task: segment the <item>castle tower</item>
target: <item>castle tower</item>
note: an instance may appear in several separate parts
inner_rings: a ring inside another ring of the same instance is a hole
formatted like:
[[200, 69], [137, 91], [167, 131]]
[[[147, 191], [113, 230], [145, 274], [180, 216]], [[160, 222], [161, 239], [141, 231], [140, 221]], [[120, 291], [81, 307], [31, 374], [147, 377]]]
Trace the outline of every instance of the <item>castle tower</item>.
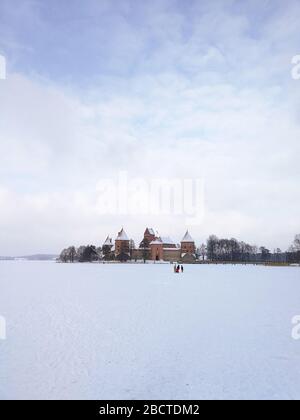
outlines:
[[182, 254], [195, 254], [196, 250], [195, 242], [191, 236], [188, 231], [187, 231], [181, 242], [181, 250]]
[[113, 246], [112, 238], [109, 237], [111, 236], [108, 236], [103, 244], [103, 247], [107, 247], [111, 249], [110, 250], [114, 247]]
[[150, 244], [151, 259], [154, 261], [160, 261], [164, 259], [164, 257], [163, 242], [160, 240], [162, 239], [156, 239], [150, 243]]
[[113, 243], [112, 238], [109, 237], [111, 236], [108, 236], [102, 246], [102, 253], [104, 260], [111, 260], [113, 257]]
[[119, 232], [117, 237], [115, 241], [115, 253], [116, 257], [122, 256], [125, 258], [126, 254], [129, 258], [130, 250], [130, 241], [124, 229], [122, 228], [123, 229]]
[[144, 235], [144, 241], [150, 244], [150, 243], [156, 239], [156, 236], [154, 230], [151, 228], [146, 228]]

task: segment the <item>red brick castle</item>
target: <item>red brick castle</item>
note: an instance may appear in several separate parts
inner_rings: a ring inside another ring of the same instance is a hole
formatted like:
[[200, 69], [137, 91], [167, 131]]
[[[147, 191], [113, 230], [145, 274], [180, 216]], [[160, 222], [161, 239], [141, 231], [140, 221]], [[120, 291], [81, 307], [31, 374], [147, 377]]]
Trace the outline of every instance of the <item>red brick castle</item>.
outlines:
[[114, 245], [110, 237], [107, 238], [103, 245], [103, 251], [104, 249], [112, 256], [110, 257], [118, 260], [125, 261], [129, 259], [138, 260], [181, 262], [191, 263], [196, 260], [196, 249], [195, 242], [187, 230], [180, 244], [176, 244], [170, 237], [163, 237], [150, 228], [146, 228], [143, 238], [138, 248], [134, 247], [133, 242], [129, 238], [123, 228], [118, 234]]

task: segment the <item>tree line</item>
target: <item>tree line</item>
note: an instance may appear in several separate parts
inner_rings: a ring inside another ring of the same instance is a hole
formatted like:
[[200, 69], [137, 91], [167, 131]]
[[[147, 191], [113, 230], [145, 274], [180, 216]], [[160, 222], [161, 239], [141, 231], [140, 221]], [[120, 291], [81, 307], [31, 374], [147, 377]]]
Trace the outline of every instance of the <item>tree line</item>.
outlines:
[[300, 263], [300, 234], [299, 234], [297, 235], [296, 235], [293, 243], [289, 249], [287, 253], [287, 262], [292, 263]]
[[63, 250], [60, 255], [59, 259], [60, 261], [65, 263], [70, 262], [70, 263], [79, 262], [91, 262], [100, 261], [101, 259], [102, 248], [96, 248], [96, 246], [92, 245], [88, 245], [86, 246], [81, 246], [77, 249], [73, 246], [70, 247]]
[[238, 262], [245, 262], [264, 263], [268, 262], [275, 263], [300, 263], [300, 235], [297, 234], [292, 245], [287, 252], [283, 252], [279, 247], [272, 252], [264, 246], [259, 247], [255, 245], [251, 245], [247, 243], [234, 238], [228, 239], [219, 238], [212, 234], [208, 239], [206, 245], [202, 245], [200, 249], [200, 253], [203, 259], [206, 258], [211, 261]]
[[121, 248], [119, 256], [116, 259], [115, 255], [110, 246], [105, 245], [102, 247], [97, 247], [94, 245], [81, 246], [77, 249], [74, 245], [67, 248], [62, 251], [59, 257], [59, 261], [66, 263], [83, 262], [111, 261], [117, 260], [121, 262], [125, 262], [133, 258], [132, 257], [133, 251], [135, 247], [134, 242], [131, 240], [128, 247], [125, 242]]

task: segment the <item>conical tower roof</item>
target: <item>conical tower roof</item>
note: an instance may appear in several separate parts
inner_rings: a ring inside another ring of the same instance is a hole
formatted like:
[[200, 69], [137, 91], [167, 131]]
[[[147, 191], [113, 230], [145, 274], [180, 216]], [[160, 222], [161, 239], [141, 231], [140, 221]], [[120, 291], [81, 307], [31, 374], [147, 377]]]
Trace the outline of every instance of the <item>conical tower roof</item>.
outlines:
[[194, 240], [189, 233], [189, 231], [187, 231], [181, 242], [181, 243], [188, 242], [194, 243]]
[[113, 245], [112, 240], [109, 236], [108, 236], [105, 241], [103, 245], [104, 246], [112, 246]]
[[118, 237], [115, 239], [118, 240], [129, 241], [129, 239], [124, 229], [122, 227], [122, 230], [118, 233]]

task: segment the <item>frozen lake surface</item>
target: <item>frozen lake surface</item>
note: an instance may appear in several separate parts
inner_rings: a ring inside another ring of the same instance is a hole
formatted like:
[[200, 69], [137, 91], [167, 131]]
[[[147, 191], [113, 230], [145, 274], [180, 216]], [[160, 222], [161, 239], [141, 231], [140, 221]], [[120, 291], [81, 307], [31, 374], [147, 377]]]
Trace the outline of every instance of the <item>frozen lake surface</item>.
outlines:
[[185, 266], [185, 274], [174, 274], [171, 265], [66, 265], [47, 262], [0, 262], [0, 314], [6, 318], [8, 339], [0, 341], [0, 399], [239, 399], [248, 398], [268, 399], [300, 399], [300, 342], [291, 339], [292, 317], [300, 313], [300, 268], [276, 268], [245, 266]]

